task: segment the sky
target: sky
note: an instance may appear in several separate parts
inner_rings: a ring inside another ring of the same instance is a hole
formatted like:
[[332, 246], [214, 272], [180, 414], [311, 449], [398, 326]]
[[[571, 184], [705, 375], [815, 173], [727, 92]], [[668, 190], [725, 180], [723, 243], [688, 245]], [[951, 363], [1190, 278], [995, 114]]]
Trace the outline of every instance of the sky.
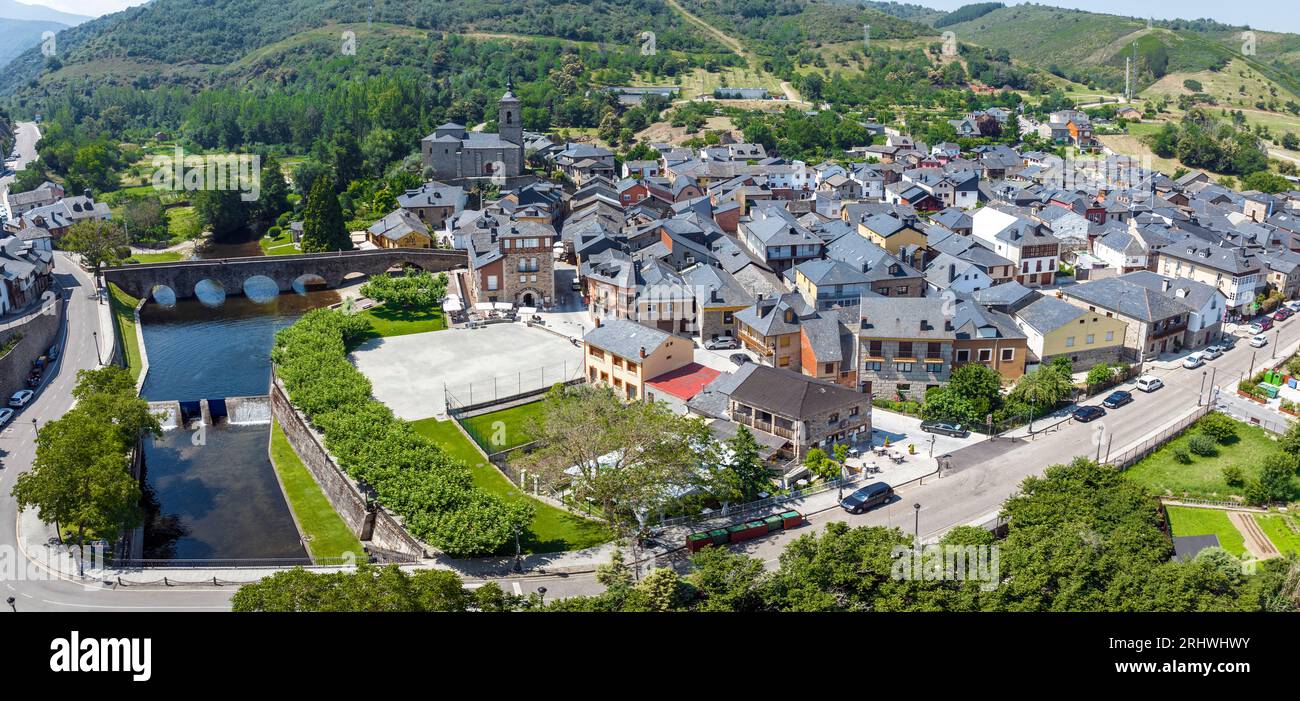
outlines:
[[[1246, 25], [1259, 29], [1300, 33], [1300, 12], [1296, 12], [1294, 0], [1188, 0], [1149, 0], [1139, 3], [1132, 0], [1053, 0], [1037, 3], [1129, 16], [1150, 16], [1159, 19], [1195, 19], [1205, 17], [1236, 25]], [[146, 0], [19, 0], [31, 4], [38, 4], [77, 14], [97, 16], [141, 4]], [[938, 9], [952, 10], [975, 0], [902, 0]], [[1012, 0], [1002, 0], [1008, 4], [1021, 4]]]

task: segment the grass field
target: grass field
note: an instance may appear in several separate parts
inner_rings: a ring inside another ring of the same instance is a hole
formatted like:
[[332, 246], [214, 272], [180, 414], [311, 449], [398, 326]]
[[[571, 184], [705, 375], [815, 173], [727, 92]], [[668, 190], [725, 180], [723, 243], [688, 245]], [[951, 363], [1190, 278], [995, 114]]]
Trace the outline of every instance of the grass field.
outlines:
[[273, 464], [284, 490], [288, 503], [303, 534], [307, 539], [307, 546], [313, 559], [342, 557], [349, 552], [362, 559], [362, 545], [333, 508], [306, 467], [290, 445], [279, 423], [272, 423], [270, 452]]
[[[557, 552], [590, 547], [612, 540], [613, 534], [602, 524], [578, 517], [545, 503], [534, 500], [535, 517], [528, 531], [521, 540], [522, 548], [529, 553]], [[416, 431], [437, 444], [452, 457], [463, 461], [470, 467], [475, 485], [491, 493], [508, 498], [528, 498], [478, 452], [474, 445], [458, 429], [452, 421], [441, 421], [431, 418], [411, 422]]]
[[1168, 506], [1167, 510], [1172, 534], [1176, 536], [1216, 535], [1222, 547], [1229, 552], [1239, 556], [1245, 553], [1244, 537], [1230, 521], [1226, 511], [1216, 509]]
[[134, 314], [134, 310], [139, 301], [124, 292], [115, 285], [109, 283], [110, 304], [114, 319], [115, 331], [121, 340], [127, 366], [133, 377], [138, 380], [143, 367], [143, 357], [138, 343]]
[[1261, 529], [1282, 554], [1293, 553], [1300, 554], [1300, 534], [1292, 529], [1292, 525], [1300, 529], [1300, 521], [1295, 514], [1257, 514], [1255, 518]]
[[370, 323], [372, 330], [368, 338], [388, 337], [442, 330], [448, 328], [442, 309], [417, 310], [390, 309], [381, 305], [358, 313]]
[[1173, 456], [1178, 447], [1186, 447], [1194, 428], [1185, 433], [1124, 472], [1128, 478], [1145, 485], [1157, 494], [1220, 499], [1241, 493], [1241, 487], [1229, 486], [1224, 480], [1222, 468], [1231, 464], [1240, 467], [1247, 481], [1258, 477], [1264, 459], [1278, 451], [1276, 444], [1262, 428], [1238, 422], [1238, 441], [1232, 444], [1218, 446], [1218, 455], [1209, 457], [1192, 456], [1191, 464], [1180, 464]]
[[173, 243], [179, 243], [199, 236], [202, 232], [202, 226], [199, 220], [197, 212], [193, 206], [185, 206], [171, 208], [165, 211], [168, 222], [168, 230]]
[[539, 401], [503, 410], [480, 415], [465, 420], [473, 432], [485, 438], [492, 445], [492, 451], [506, 450], [528, 443], [532, 440], [527, 428], [534, 419], [543, 413], [545, 402]]
[[270, 237], [262, 236], [258, 241], [260, 247], [264, 255], [285, 255], [296, 254], [301, 252], [293, 245], [292, 234], [289, 230], [285, 230], [275, 237]]
[[148, 263], [161, 263], [178, 261], [182, 259], [182, 254], [178, 252], [160, 252], [162, 253], [134, 254], [124, 262], [137, 264]]

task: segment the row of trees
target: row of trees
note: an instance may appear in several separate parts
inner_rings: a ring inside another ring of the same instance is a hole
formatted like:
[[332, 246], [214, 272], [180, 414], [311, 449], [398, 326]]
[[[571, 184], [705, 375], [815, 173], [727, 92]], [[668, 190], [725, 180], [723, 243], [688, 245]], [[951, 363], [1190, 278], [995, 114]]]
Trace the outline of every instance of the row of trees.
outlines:
[[[921, 410], [923, 418], [959, 423], [969, 427], [983, 427], [991, 416], [994, 426], [1002, 426], [1011, 421], [1023, 421], [1043, 415], [1071, 397], [1075, 390], [1072, 379], [1072, 366], [1068, 358], [1059, 357], [1021, 377], [1011, 391], [1004, 395], [1001, 391], [1001, 377], [995, 370], [979, 364], [967, 364], [954, 369], [948, 383], [927, 392]], [[1107, 372], [1114, 371], [1107, 365]]]
[[285, 573], [244, 588], [234, 599], [238, 611], [352, 610], [539, 610], [570, 612], [695, 611], [705, 612], [848, 611], [1156, 611], [1160, 612], [1247, 611], [1287, 612], [1300, 610], [1300, 560], [1293, 556], [1259, 562], [1253, 575], [1243, 574], [1243, 562], [1220, 548], [1207, 549], [1190, 561], [1175, 560], [1158, 503], [1118, 471], [1083, 458], [1048, 468], [1042, 477], [1028, 477], [1002, 510], [1009, 523], [1006, 537], [999, 541], [982, 529], [958, 526], [944, 535], [941, 545], [997, 548], [997, 567], [989, 567], [985, 578], [900, 576], [899, 555], [912, 551], [912, 538], [897, 529], [830, 523], [820, 532], [806, 534], [786, 546], [773, 570], [760, 559], [723, 548], [708, 548], [693, 556], [686, 575], [665, 567], [637, 580], [619, 553], [596, 573], [604, 593], [544, 603], [538, 598], [509, 597], [493, 589], [482, 595], [486, 602], [480, 606], [449, 577], [442, 576], [434, 593], [410, 584], [425, 573], [411, 575], [362, 569], [354, 575], [310, 575], [303, 572]]
[[73, 396], [77, 404], [60, 418], [48, 422], [37, 431], [36, 456], [31, 470], [19, 475], [11, 492], [20, 510], [34, 507], [43, 522], [55, 524], [61, 539], [67, 534], [79, 545], [94, 539], [115, 540], [122, 529], [136, 528], [141, 522], [139, 481], [130, 472], [130, 456], [140, 438], [162, 435], [158, 416], [150, 413], [148, 403], [137, 395], [134, 381], [127, 369], [111, 366], [98, 370], [79, 370]]
[[324, 434], [326, 446], [349, 475], [371, 486], [379, 503], [401, 516], [410, 533], [453, 556], [487, 555], [497, 551], [533, 520], [533, 506], [527, 499], [506, 500], [475, 487], [469, 466], [452, 458], [373, 398], [370, 382], [346, 359], [346, 347], [370, 331], [364, 318], [334, 310], [320, 309], [311, 311], [277, 334], [271, 358], [294, 404]]
[[440, 304], [446, 296], [448, 280], [446, 273], [433, 274], [428, 272], [419, 272], [409, 270], [402, 276], [381, 275], [373, 277], [361, 287], [361, 294], [392, 308], [407, 309], [431, 309]]
[[1167, 158], [1176, 158], [1188, 167], [1203, 168], [1226, 174], [1246, 174], [1268, 169], [1268, 156], [1258, 137], [1246, 131], [1242, 131], [1218, 120], [1202, 109], [1195, 108], [1188, 111], [1179, 123], [1166, 123], [1162, 129], [1150, 138], [1151, 149], [1158, 155]]

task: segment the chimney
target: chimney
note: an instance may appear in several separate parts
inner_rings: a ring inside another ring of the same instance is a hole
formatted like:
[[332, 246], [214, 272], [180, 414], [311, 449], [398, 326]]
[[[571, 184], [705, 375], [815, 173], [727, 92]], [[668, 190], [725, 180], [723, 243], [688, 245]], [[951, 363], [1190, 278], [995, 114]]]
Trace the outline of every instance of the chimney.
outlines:
[[1168, 292], [1171, 286], [1171, 280], [1167, 279], [1164, 279], [1161, 286], [1163, 291]]
[[956, 276], [955, 263], [949, 263], [949, 272], [948, 279], [950, 283], [954, 281]]
[[647, 355], [646, 350], [644, 346], [642, 346], [639, 350], [639, 354], [640, 358], [644, 359]]
[[596, 316], [595, 319], [595, 327], [599, 329], [602, 325], [602, 319], [600, 316]]

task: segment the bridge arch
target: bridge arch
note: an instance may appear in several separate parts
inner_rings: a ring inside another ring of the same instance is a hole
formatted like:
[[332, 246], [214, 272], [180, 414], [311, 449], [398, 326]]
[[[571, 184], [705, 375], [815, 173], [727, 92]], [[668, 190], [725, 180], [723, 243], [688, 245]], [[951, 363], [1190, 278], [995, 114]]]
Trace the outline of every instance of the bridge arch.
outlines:
[[298, 294], [303, 295], [315, 290], [324, 289], [330, 287], [329, 283], [323, 276], [313, 273], [304, 273], [294, 279], [291, 286], [292, 290]]
[[274, 300], [281, 292], [279, 284], [268, 276], [259, 274], [245, 279], [242, 285], [243, 294], [253, 302], [261, 304]]
[[148, 297], [158, 304], [165, 306], [174, 306], [177, 301], [177, 294], [170, 286], [159, 284], [152, 287], [149, 291]]
[[211, 278], [204, 278], [194, 285], [194, 296], [200, 300], [205, 306], [213, 307], [217, 307], [222, 305], [226, 299], [227, 293], [223, 284], [218, 280]]

